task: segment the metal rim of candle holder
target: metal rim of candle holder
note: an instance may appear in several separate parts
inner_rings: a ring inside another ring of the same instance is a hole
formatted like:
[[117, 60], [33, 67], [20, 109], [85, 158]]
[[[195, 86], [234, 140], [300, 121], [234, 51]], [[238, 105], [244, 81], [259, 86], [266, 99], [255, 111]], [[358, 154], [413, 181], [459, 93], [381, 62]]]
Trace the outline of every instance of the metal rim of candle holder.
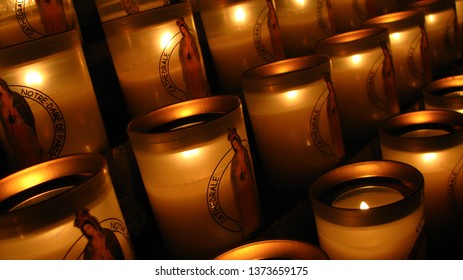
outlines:
[[[424, 196], [424, 177], [417, 169], [410, 165], [400, 162], [383, 160], [381, 161], [370, 161], [355, 163], [336, 168], [326, 173], [317, 179], [309, 188], [309, 193], [314, 213], [326, 221], [343, 226], [352, 226], [356, 227], [373, 226], [383, 224], [397, 220], [408, 215], [417, 209], [422, 205]], [[377, 207], [373, 207], [366, 210], [358, 209], [345, 209], [332, 206], [334, 200], [336, 195], [348, 190], [364, 187], [372, 184], [392, 188], [400, 192], [405, 197], [401, 200], [387, 205]]]
[[[111, 0], [109, 1], [105, 0], [95, 0], [95, 3], [97, 7], [98, 12], [102, 21], [107, 21], [112, 20], [118, 18], [117, 14], [121, 14], [125, 16], [129, 16], [124, 10], [120, 0]], [[151, 9], [158, 8], [163, 6], [170, 5], [170, 1], [168, 0], [163, 0], [161, 5], [152, 5], [154, 6], [149, 8]], [[161, 1], [143, 1], [144, 2], [142, 5], [146, 3], [147, 2], [156, 3]]]
[[315, 46], [316, 53], [325, 54], [329, 56], [338, 55], [346, 55], [367, 50], [369, 49], [378, 48], [383, 43], [389, 44], [389, 31], [383, 27], [367, 27], [365, 28], [338, 34], [328, 37], [317, 42]]
[[277, 61], [254, 67], [244, 72], [241, 77], [242, 85], [246, 92], [260, 92], [264, 94], [274, 93], [278, 93], [289, 88], [303, 85], [319, 79], [324, 79], [326, 73], [331, 73], [331, 62], [329, 57], [325, 55], [311, 55], [300, 57]]
[[[191, 148], [192, 143], [194, 142], [211, 140], [228, 133], [227, 129], [232, 129], [237, 117], [242, 118], [242, 104], [239, 97], [230, 95], [223, 95], [221, 96], [212, 96], [175, 103], [149, 112], [141, 115], [132, 120], [128, 125], [127, 132], [132, 143], [138, 143], [151, 144], [148, 149], [151, 151], [171, 151], [177, 149]], [[179, 129], [159, 131], [152, 134], [150, 131], [161, 126], [175, 122], [184, 119], [189, 125]], [[207, 114], [214, 114], [210, 119], [195, 121], [188, 118]]]
[[387, 28], [391, 32], [405, 28], [416, 26], [418, 27], [425, 22], [425, 15], [423, 11], [415, 10], [410, 10], [408, 11], [401, 11], [382, 15], [368, 19], [362, 22], [363, 26], [368, 27], [381, 26]]
[[91, 207], [99, 198], [109, 191], [108, 185], [106, 183], [108, 173], [106, 160], [102, 155], [95, 153], [84, 153], [65, 156], [35, 165], [12, 174], [0, 180], [0, 203], [1, 207], [0, 218], [0, 230], [2, 237], [11, 233], [14, 237], [19, 233], [47, 227], [64, 220], [74, 220], [75, 211]]
[[292, 240], [276, 239], [274, 240], [266, 240], [249, 243], [230, 250], [214, 258], [216, 260], [258, 260], [281, 259], [304, 260], [328, 260], [329, 258], [323, 250], [310, 243], [297, 240]]
[[48, 36], [21, 44], [11, 46], [0, 50], [0, 67], [7, 68], [14, 66], [16, 67], [22, 64], [30, 63], [30, 61], [54, 56], [61, 52], [63, 52], [76, 47], [82, 49], [79, 32], [76, 28], [71, 30]]
[[242, 2], [245, 3], [249, 1], [239, 0], [202, 0], [197, 2], [200, 2], [198, 3], [200, 11], [203, 11], [213, 9], [218, 9], [232, 5], [239, 4]]
[[444, 109], [463, 109], [463, 96], [443, 96], [453, 92], [459, 91], [463, 91], [463, 75], [448, 77], [433, 81], [424, 87], [422, 91], [423, 93], [423, 98], [425, 103], [433, 106]]
[[406, 10], [415, 9], [421, 10], [427, 14], [428, 14], [448, 9], [453, 9], [454, 7], [454, 1], [444, 0], [419, 0], [421, 1], [416, 1], [409, 3], [402, 8]]
[[102, 23], [103, 28], [106, 36], [118, 36], [138, 30], [145, 27], [149, 27], [156, 28], [156, 24], [163, 24], [168, 21], [176, 21], [179, 16], [193, 16], [190, 2], [180, 2], [175, 4], [171, 4], [148, 10], [128, 16], [122, 17], [107, 21]]
[[[392, 147], [395, 149], [410, 152], [418, 152], [443, 149], [461, 144], [463, 137], [463, 114], [449, 110], [439, 110], [424, 110], [405, 113], [387, 119], [378, 125], [378, 133], [381, 145]], [[443, 135], [416, 137], [411, 137], [403, 136], [404, 134], [424, 129], [439, 130], [444, 130], [449, 133]]]

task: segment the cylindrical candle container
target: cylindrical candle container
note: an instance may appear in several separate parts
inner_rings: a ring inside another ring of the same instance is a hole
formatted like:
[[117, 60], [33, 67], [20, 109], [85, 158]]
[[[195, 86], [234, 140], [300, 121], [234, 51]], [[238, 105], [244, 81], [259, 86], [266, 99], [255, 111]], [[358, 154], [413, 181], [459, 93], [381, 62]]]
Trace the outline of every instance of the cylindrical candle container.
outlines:
[[457, 28], [457, 41], [460, 52], [459, 54], [461, 59], [463, 56], [463, 0], [455, 0], [455, 7], [457, 18], [458, 27]]
[[46, 36], [73, 29], [77, 26], [77, 22], [73, 5], [72, 0], [0, 0], [0, 48], [4, 48], [10, 46], [20, 43], [45, 37]]
[[417, 169], [407, 164], [390, 161], [367, 161], [347, 165], [334, 169], [324, 174], [313, 184], [309, 188], [309, 192], [315, 219], [320, 246], [331, 259], [417, 259], [422, 253], [423, 228], [424, 224], [423, 176]]
[[106, 22], [118, 18], [142, 12], [148, 10], [164, 6], [169, 5], [171, 1], [169, 0], [95, 0], [96, 7], [100, 18], [100, 22]]
[[305, 191], [307, 184], [323, 173], [339, 164], [344, 157], [344, 147], [336, 104], [335, 91], [331, 81], [331, 65], [329, 57], [322, 55], [312, 55], [303, 57], [289, 59], [271, 63], [252, 68], [243, 73], [242, 79], [244, 96], [251, 123], [263, 173], [265, 184], [280, 192], [287, 193], [301, 193]]
[[363, 140], [373, 138], [377, 132], [377, 124], [387, 118], [400, 112], [400, 107], [397, 96], [396, 81], [390, 47], [388, 30], [382, 27], [376, 28], [367, 28], [335, 35], [317, 42], [316, 53], [328, 55], [332, 62], [332, 77], [336, 90], [336, 95], [344, 140], [349, 141]]
[[331, 15], [334, 26], [337, 33], [342, 33], [355, 30], [362, 28], [362, 22], [372, 17], [394, 12], [398, 11], [399, 7], [397, 1], [393, 0], [384, 1], [378, 0], [326, 0], [331, 11]]
[[202, 56], [196, 34], [190, 2], [184, 2], [154, 9], [102, 23], [118, 79], [130, 114], [134, 117], [161, 107], [189, 99], [208, 96], [210, 93]]
[[45, 160], [75, 153], [94, 152], [101, 152], [109, 148], [109, 144], [82, 48], [79, 31], [73, 30], [24, 43], [0, 50], [0, 85], [1, 97], [0, 106], [1, 114], [0, 121], [1, 125], [0, 140], [1, 145], [10, 162], [12, 170], [23, 168]]
[[442, 109], [453, 110], [458, 112], [463, 113], [463, 76], [459, 75], [457, 76], [452, 76], [434, 81], [428, 84], [423, 88], [424, 109]]
[[335, 34], [334, 27], [330, 18], [326, 1], [312, 0], [275, 0], [275, 6], [278, 18], [281, 33], [281, 37], [284, 45], [286, 58], [298, 57], [313, 54], [314, 52], [314, 47], [317, 41]]
[[327, 255], [319, 248], [312, 244], [306, 242], [294, 240], [275, 239], [277, 240], [266, 240], [249, 243], [230, 250], [214, 258], [216, 260], [269, 260], [273, 259], [294, 260], [328, 260]]
[[383, 27], [388, 29], [396, 80], [398, 98], [402, 109], [405, 110], [416, 102], [421, 98], [422, 88], [425, 84], [432, 81], [432, 74], [430, 53], [427, 35], [424, 27], [425, 21], [425, 16], [423, 11], [401, 11], [371, 18], [363, 22], [363, 25], [369, 27]]
[[462, 257], [461, 249], [463, 245], [463, 241], [461, 237], [463, 233], [463, 180], [460, 175], [460, 171], [463, 165], [463, 114], [449, 110], [425, 110], [406, 113], [393, 117], [383, 122], [379, 128], [379, 135], [382, 158], [386, 160], [393, 160], [403, 162], [415, 167], [423, 174], [425, 181], [425, 201], [427, 230], [428, 252], [431, 258], [452, 258], [456, 256]]
[[128, 134], [154, 214], [167, 249], [173, 258], [190, 259], [212, 258], [222, 251], [239, 244], [259, 230], [261, 223], [260, 209], [251, 156], [244, 120], [241, 101], [237, 96], [222, 95], [181, 102], [167, 106], [140, 116], [131, 121], [128, 126]]
[[281, 32], [279, 28], [278, 21], [272, 1], [256, 0], [199, 0], [200, 17], [203, 23], [215, 70], [217, 75], [218, 85], [222, 93], [239, 93], [241, 88], [240, 76], [247, 69], [270, 62], [284, 58], [284, 49], [281, 37]]
[[454, 0], [421, 0], [406, 5], [405, 9], [410, 10], [419, 10], [425, 12], [425, 28], [428, 38], [431, 57], [431, 66], [434, 80], [448, 76], [455, 67], [455, 61], [458, 59], [460, 50], [457, 45], [457, 30], [458, 26], [456, 17], [455, 2]]
[[36, 259], [131, 259], [135, 258], [128, 230], [115, 193], [109, 173], [107, 163], [104, 157], [95, 153], [82, 153], [63, 157], [45, 162], [22, 170], [0, 180], [0, 259], [23, 259], [27, 260]]

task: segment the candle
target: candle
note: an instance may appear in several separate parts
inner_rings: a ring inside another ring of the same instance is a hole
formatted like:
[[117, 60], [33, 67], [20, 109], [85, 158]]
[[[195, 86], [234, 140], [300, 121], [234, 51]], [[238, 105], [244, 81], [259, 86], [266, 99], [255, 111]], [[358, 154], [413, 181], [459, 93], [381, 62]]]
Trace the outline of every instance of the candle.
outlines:
[[170, 4], [171, 0], [95, 0], [96, 7], [100, 18], [100, 22], [106, 22], [118, 18], [138, 13], [152, 9], [162, 7]]
[[304, 192], [308, 183], [329, 169], [335, 167], [344, 157], [344, 150], [335, 97], [335, 92], [330, 80], [331, 66], [329, 57], [321, 55], [314, 55], [275, 62], [249, 69], [242, 75], [243, 91], [257, 146], [266, 184], [279, 192], [290, 193]]
[[253, 234], [260, 228], [261, 222], [258, 198], [241, 103], [238, 97], [224, 95], [222, 96], [201, 98], [170, 105], [135, 118], [128, 126], [128, 133], [149, 199], [166, 247], [173, 258], [196, 259], [210, 258], [231, 246], [235, 246]]
[[425, 18], [424, 12], [418, 11], [403, 11], [383, 15], [371, 18], [363, 22], [363, 26], [374, 27], [384, 27], [388, 29], [389, 36], [391, 47], [392, 56], [396, 79], [397, 91], [399, 102], [403, 111], [420, 99], [422, 87], [427, 83], [432, 82], [432, 75], [429, 45], [426, 32], [424, 28]]
[[281, 40], [278, 25], [274, 24], [276, 27], [271, 33], [268, 27], [270, 15], [274, 15], [273, 5], [267, 4], [262, 0], [225, 0], [221, 1], [211, 0], [199, 1], [200, 16], [203, 23], [214, 66], [217, 76], [219, 86], [222, 93], [235, 93], [240, 92], [241, 86], [240, 76], [246, 70], [255, 66], [279, 59], [275, 46], [276, 45], [281, 48]]
[[75, 153], [88, 152], [101, 152], [109, 148], [109, 144], [84, 56], [78, 31], [73, 30], [0, 50], [0, 72], [2, 96], [0, 142], [8, 156], [13, 171], [45, 160]]
[[285, 48], [286, 57], [290, 58], [313, 54], [316, 42], [322, 39], [335, 34], [334, 28], [330, 20], [328, 8], [325, 1], [313, 0], [276, 0], [275, 6], [278, 16], [282, 38]]
[[368, 161], [343, 166], [329, 171], [320, 177], [309, 188], [309, 192], [312, 203], [320, 246], [326, 252], [330, 259], [401, 259], [418, 258], [422, 253], [421, 245], [424, 222], [423, 185], [423, 177], [417, 169], [407, 164], [390, 161]]
[[430, 83], [423, 88], [424, 108], [427, 109], [444, 109], [453, 110], [458, 112], [463, 113], [463, 76], [458, 75], [456, 76], [452, 76], [434, 81]]
[[457, 42], [460, 50], [459, 52], [460, 58], [462, 57], [463, 53], [463, 0], [455, 0], [455, 9], [457, 17], [457, 21], [458, 25], [457, 30], [458, 28], [457, 37]]
[[425, 28], [428, 38], [431, 57], [431, 66], [433, 74], [433, 78], [437, 79], [445, 77], [449, 75], [454, 67], [455, 62], [459, 56], [460, 51], [457, 46], [457, 36], [456, 32], [458, 27], [457, 24], [455, 5], [455, 1], [451, 0], [427, 0], [423, 1], [418, 1], [408, 4], [404, 9], [413, 10], [422, 10], [425, 14]]
[[2, 34], [0, 41], [0, 49], [17, 44], [41, 38], [50, 35], [68, 30], [74, 29], [77, 24], [73, 5], [71, 0], [51, 1], [38, 0], [34, 1], [26, 0], [19, 0], [15, 1], [7, 0], [1, 0], [0, 3], [0, 16], [2, 23], [0, 26], [0, 34]]
[[377, 28], [368, 28], [335, 35], [319, 41], [316, 46], [316, 53], [330, 56], [332, 63], [332, 77], [335, 88], [343, 136], [348, 141], [366, 140], [376, 136], [376, 127], [379, 122], [400, 112], [397, 94], [394, 70], [390, 49], [389, 36], [387, 29], [379, 27]]
[[208, 96], [210, 92], [199, 45], [197, 41], [190, 3], [186, 2], [167, 6], [102, 23], [115, 68], [127, 106], [132, 118], [158, 108], [178, 102], [194, 98]]
[[321, 249], [310, 243], [294, 240], [273, 239], [269, 240], [257, 241], [243, 245], [225, 252], [214, 258], [216, 260], [259, 260], [278, 259], [301, 260], [327, 260], [328, 258], [326, 254]]
[[461, 251], [456, 248], [461, 248], [462, 243], [459, 237], [463, 232], [463, 224], [461, 216], [463, 212], [461, 193], [463, 189], [463, 185], [459, 177], [462, 161], [463, 142], [461, 141], [463, 133], [463, 115], [457, 112], [449, 110], [423, 110], [399, 115], [383, 122], [379, 127], [380, 143], [382, 158], [386, 160], [393, 160], [403, 162], [414, 166], [423, 174], [425, 182], [425, 200], [427, 227], [428, 253], [434, 258], [446, 258], [461, 257]]
[[[27, 260], [38, 259], [53, 260], [66, 259], [134, 259], [134, 255], [129, 234], [113, 188], [106, 161], [101, 155], [92, 153], [83, 153], [59, 158], [24, 169], [0, 180], [0, 248], [0, 259], [22, 259]], [[104, 237], [107, 242], [102, 244], [97, 237]], [[92, 235], [91, 226], [95, 229]], [[110, 247], [104, 246], [111, 243]]]

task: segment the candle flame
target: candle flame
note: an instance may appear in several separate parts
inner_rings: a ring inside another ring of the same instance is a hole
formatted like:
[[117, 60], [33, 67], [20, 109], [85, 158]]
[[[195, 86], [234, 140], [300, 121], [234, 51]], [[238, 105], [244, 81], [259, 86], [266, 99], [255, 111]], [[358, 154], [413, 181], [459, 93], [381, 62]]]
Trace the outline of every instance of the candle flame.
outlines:
[[397, 41], [401, 39], [401, 34], [402, 33], [397, 32], [393, 33], [390, 35], [391, 39]]
[[41, 84], [43, 80], [43, 76], [37, 71], [31, 71], [26, 73], [24, 78], [27, 85], [39, 85]]
[[286, 95], [287, 99], [292, 100], [296, 99], [298, 95], [298, 92], [294, 90], [287, 92]]
[[246, 18], [246, 14], [243, 8], [239, 7], [237, 8], [236, 9], [234, 13], [234, 17], [236, 22], [244, 22]]
[[437, 154], [435, 153], [426, 153], [424, 154], [423, 155], [423, 160], [426, 162], [430, 162], [434, 161], [437, 157]]
[[369, 205], [364, 201], [363, 200], [360, 204], [360, 209], [363, 210], [369, 209]]
[[432, 15], [428, 15], [425, 20], [429, 22], [430, 23], [434, 23], [436, 19], [435, 20], [435, 16], [431, 14]]
[[169, 46], [171, 43], [173, 36], [171, 32], [167, 31], [163, 33], [160, 39], [161, 48], [163, 49]]

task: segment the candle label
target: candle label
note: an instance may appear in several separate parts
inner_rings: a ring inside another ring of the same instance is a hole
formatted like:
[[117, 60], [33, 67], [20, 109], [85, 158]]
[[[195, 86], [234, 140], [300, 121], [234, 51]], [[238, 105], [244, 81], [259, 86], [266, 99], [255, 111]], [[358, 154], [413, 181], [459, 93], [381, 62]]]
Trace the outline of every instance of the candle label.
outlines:
[[127, 228], [123, 221], [117, 218], [107, 218], [101, 221], [98, 220], [95, 216], [91, 215], [88, 209], [85, 209], [81, 211], [76, 211], [76, 216], [74, 222], [74, 227], [81, 231], [82, 235], [80, 235], [63, 257], [63, 259], [93, 259], [122, 260], [133, 256], [125, 255], [123, 248], [131, 248], [131, 243]]
[[428, 51], [427, 40], [423, 40], [423, 34], [421, 31], [412, 41], [407, 54], [407, 62], [408, 68], [411, 74], [417, 79], [421, 81], [425, 81], [425, 75], [423, 69], [419, 69], [419, 67], [417, 64], [417, 59], [422, 61], [424, 67], [424, 60], [426, 56]]
[[128, 15], [135, 14], [140, 12], [139, 6], [136, 0], [121, 0], [121, 4], [124, 10]]
[[[368, 96], [372, 104], [381, 110], [387, 112], [391, 114], [397, 114], [400, 110], [398, 99], [396, 91], [395, 78], [394, 69], [392, 63], [392, 58], [387, 45], [384, 41], [381, 45], [383, 55], [379, 56], [373, 64], [368, 74], [367, 79], [367, 90]], [[377, 76], [382, 80], [384, 97], [380, 97], [377, 92], [376, 89]], [[379, 71], [381, 69], [381, 75], [377, 75]]]
[[15, 15], [19, 26], [25, 35], [31, 39], [37, 39], [52, 34], [72, 29], [74, 25], [69, 26], [66, 18], [64, 5], [63, 1], [37, 0], [36, 4], [39, 11], [41, 26], [37, 26], [35, 27], [31, 25], [32, 20], [29, 20], [27, 11], [30, 9], [32, 11], [31, 15], [33, 18], [35, 11], [35, 5], [28, 5], [27, 1], [23, 0], [16, 0], [15, 9]]
[[[284, 49], [277, 17], [275, 12], [272, 2], [267, 0], [267, 5], [259, 14], [254, 25], [253, 32], [253, 39], [256, 50], [260, 56], [264, 59], [269, 62], [284, 59]], [[272, 50], [267, 47], [262, 38], [263, 28], [265, 26], [267, 26], [270, 37], [271, 46]]]
[[448, 183], [448, 193], [447, 197], [449, 206], [452, 211], [458, 215], [463, 215], [463, 182], [461, 178], [458, 178], [461, 170], [463, 166], [463, 157], [461, 157], [455, 167], [452, 171], [449, 178]]
[[413, 247], [407, 257], [409, 259], [423, 259], [423, 256], [424, 258], [426, 253], [425, 250], [425, 232], [424, 228], [425, 222], [425, 216], [423, 215], [419, 221], [419, 222], [415, 229], [415, 232], [417, 236], [415, 243]]
[[444, 39], [445, 45], [449, 53], [453, 54], [457, 54], [458, 53], [457, 42], [457, 34], [458, 24], [455, 10], [453, 7], [452, 11], [451, 16], [450, 16], [446, 25], [444, 36]]
[[[203, 65], [196, 39], [193, 33], [193, 30], [189, 29], [183, 17], [179, 17], [176, 23], [179, 28], [179, 32], [173, 36], [163, 49], [159, 61], [159, 77], [166, 92], [176, 99], [182, 101], [195, 98], [204, 97], [209, 95], [209, 91], [207, 83], [204, 77]], [[171, 63], [171, 59], [178, 46], [178, 54], [182, 70], [183, 81], [186, 88], [183, 88], [178, 85], [178, 81], [174, 81], [174, 79], [170, 73]]]
[[333, 19], [332, 21], [331, 9], [329, 9], [330, 16], [329, 17], [331, 26], [326, 22], [323, 16], [323, 11], [327, 2], [326, 0], [318, 0], [317, 3], [316, 13], [317, 17], [317, 21], [320, 28], [325, 34], [329, 35], [333, 35], [334, 32], [332, 28], [333, 27], [335, 26]]
[[[19, 85], [13, 85], [9, 86], [4, 80], [1, 80], [2, 89], [6, 91], [2, 94], [2, 99], [0, 103], [2, 106], [2, 125], [4, 136], [8, 145], [7, 151], [13, 159], [25, 162], [23, 167], [38, 163], [44, 160], [58, 157], [63, 149], [66, 138], [66, 125], [64, 116], [57, 103], [49, 96], [39, 90], [30, 87]], [[37, 119], [35, 116], [40, 113], [47, 118]], [[50, 134], [48, 137], [41, 134]]]
[[[358, 18], [358, 19], [362, 21], [368, 19], [369, 17], [368, 13], [362, 10], [361, 6], [360, 5], [358, 0], [352, 0], [352, 9], [354, 12], [354, 13]], [[369, 1], [370, 0], [366, 0], [367, 5]]]
[[[228, 135], [228, 140], [230, 141], [231, 147], [221, 159], [217, 165], [212, 175], [209, 180], [207, 191], [207, 203], [210, 214], [216, 223], [223, 228], [232, 232], [241, 232], [248, 234], [255, 232], [260, 226], [261, 223], [256, 184], [247, 141], [241, 138], [235, 129], [231, 129]], [[232, 217], [226, 213], [225, 209], [221, 207], [219, 193], [220, 188], [225, 188], [229, 187], [227, 182], [230, 182], [233, 190], [235, 205], [239, 214], [238, 218]]]

